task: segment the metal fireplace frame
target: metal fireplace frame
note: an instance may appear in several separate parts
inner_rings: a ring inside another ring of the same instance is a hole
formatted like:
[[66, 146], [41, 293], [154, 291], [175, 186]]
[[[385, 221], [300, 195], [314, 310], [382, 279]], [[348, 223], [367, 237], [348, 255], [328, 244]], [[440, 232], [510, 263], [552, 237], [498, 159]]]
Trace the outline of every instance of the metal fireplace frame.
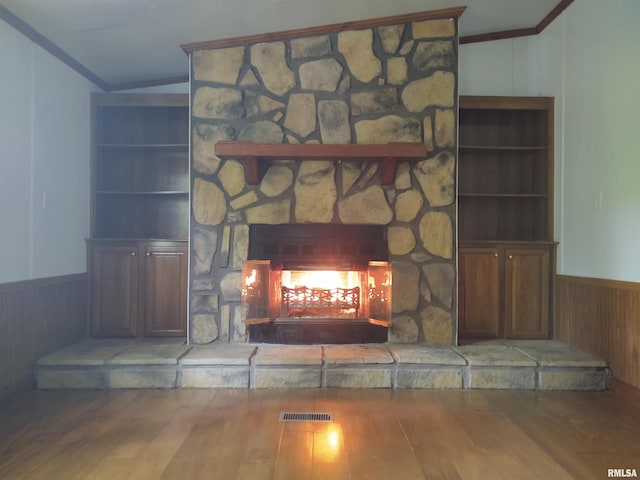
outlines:
[[[372, 225], [316, 224], [290, 224], [274, 225], [252, 224], [249, 230], [249, 244], [248, 261], [267, 262], [276, 269], [287, 270], [341, 270], [366, 272], [372, 262], [388, 262], [388, 250], [385, 226]], [[387, 340], [389, 321], [376, 320], [372, 318], [357, 318], [360, 307], [360, 293], [359, 289], [355, 318], [309, 318], [288, 318], [284, 285], [279, 318], [265, 318], [249, 324], [249, 339], [254, 342], [307, 344], [314, 343], [379, 343]], [[319, 309], [336, 307], [323, 304], [321, 288], [317, 292], [308, 292], [312, 301], [306, 307]]]

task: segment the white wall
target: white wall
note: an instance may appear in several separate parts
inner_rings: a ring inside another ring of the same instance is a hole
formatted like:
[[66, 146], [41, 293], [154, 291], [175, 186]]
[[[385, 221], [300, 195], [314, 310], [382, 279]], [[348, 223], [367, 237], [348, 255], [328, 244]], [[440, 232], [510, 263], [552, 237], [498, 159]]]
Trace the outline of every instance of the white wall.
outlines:
[[538, 36], [465, 45], [460, 45], [460, 94], [489, 95], [542, 95], [556, 97], [555, 239], [559, 242], [558, 272], [563, 274], [640, 282], [640, 254], [636, 245], [640, 236], [640, 149], [637, 145], [637, 118], [640, 101], [640, 32], [636, 25], [640, 15], [640, 3], [636, 0], [618, 0], [609, 3], [597, 0], [583, 0], [571, 4], [567, 10]]
[[[8, 25], [0, 20], [0, 180], [0, 283], [84, 272], [86, 268], [85, 239], [89, 233], [90, 93], [99, 89]], [[42, 201], [46, 194], [46, 206]]]

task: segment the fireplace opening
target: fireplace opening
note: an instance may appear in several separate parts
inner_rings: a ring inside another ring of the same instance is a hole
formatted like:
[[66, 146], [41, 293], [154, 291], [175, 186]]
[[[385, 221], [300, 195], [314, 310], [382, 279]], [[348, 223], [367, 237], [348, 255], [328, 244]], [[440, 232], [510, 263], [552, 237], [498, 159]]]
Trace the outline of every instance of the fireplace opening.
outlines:
[[254, 342], [307, 344], [312, 343], [379, 343], [387, 340], [387, 331], [391, 318], [391, 272], [383, 226], [324, 225], [250, 225], [249, 258], [243, 266], [243, 302], [247, 312], [246, 321], [249, 326], [249, 340]]

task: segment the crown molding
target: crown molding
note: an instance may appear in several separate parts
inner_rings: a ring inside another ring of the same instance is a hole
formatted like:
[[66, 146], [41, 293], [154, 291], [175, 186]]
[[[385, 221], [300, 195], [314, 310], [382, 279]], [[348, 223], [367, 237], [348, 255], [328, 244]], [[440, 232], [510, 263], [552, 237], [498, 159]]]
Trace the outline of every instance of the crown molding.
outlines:
[[536, 26], [518, 29], [507, 30], [482, 34], [462, 36], [458, 39], [460, 44], [476, 43], [527, 36], [536, 35], [540, 33], [560, 15], [574, 0], [561, 0]]
[[270, 33], [253, 35], [185, 44], [180, 46], [185, 52], [189, 53], [200, 50], [216, 49], [265, 42], [285, 40], [304, 37], [314, 36], [343, 31], [370, 28], [398, 24], [445, 18], [459, 18], [467, 7], [456, 7], [444, 9], [421, 12], [356, 21], [332, 24], [306, 28], [302, 28]]

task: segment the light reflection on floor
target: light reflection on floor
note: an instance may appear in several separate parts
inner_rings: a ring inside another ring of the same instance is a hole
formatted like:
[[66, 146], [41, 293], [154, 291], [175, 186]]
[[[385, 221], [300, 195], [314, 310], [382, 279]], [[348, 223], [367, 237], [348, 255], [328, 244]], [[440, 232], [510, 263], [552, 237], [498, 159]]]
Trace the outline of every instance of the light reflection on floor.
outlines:
[[314, 432], [313, 444], [309, 450], [309, 454], [313, 456], [315, 460], [331, 463], [337, 462], [344, 447], [343, 431], [340, 423], [329, 423], [320, 429]]

